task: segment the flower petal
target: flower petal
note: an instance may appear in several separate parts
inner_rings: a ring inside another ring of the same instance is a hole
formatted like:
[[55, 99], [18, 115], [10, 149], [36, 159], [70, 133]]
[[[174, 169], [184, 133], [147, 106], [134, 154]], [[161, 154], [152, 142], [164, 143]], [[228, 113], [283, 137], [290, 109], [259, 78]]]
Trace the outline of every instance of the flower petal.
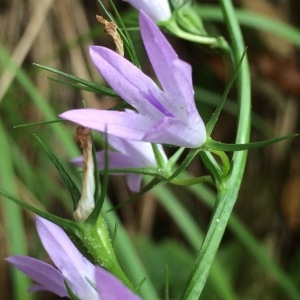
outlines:
[[148, 118], [129, 110], [124, 111], [111, 111], [92, 109], [77, 109], [67, 111], [59, 115], [60, 117], [81, 125], [101, 132], [105, 132], [105, 131], [109, 134], [115, 135], [122, 138], [132, 140], [142, 140], [145, 132], [152, 126]]
[[[111, 135], [109, 135], [108, 140], [109, 144], [118, 151], [129, 156], [133, 160], [136, 167], [156, 166], [156, 162], [154, 154], [151, 143], [145, 142], [136, 141], [132, 141], [124, 139]], [[162, 145], [157, 145], [158, 148], [160, 152], [166, 163], [167, 161], [167, 157], [163, 149]]]
[[[172, 145], [177, 145], [189, 148], [194, 148], [202, 146], [206, 140], [206, 130], [204, 125], [201, 119], [195, 120], [195, 123], [191, 122], [191, 126], [177, 119], [173, 118], [166, 117], [161, 120], [146, 133], [145, 138], [147, 140], [150, 142], [164, 143]], [[195, 128], [192, 127], [195, 126]]]
[[31, 257], [25, 256], [12, 256], [5, 259], [25, 274], [34, 280], [38, 284], [35, 284], [31, 287], [29, 289], [30, 292], [41, 291], [48, 291], [53, 293], [61, 297], [68, 297], [69, 295], [65, 286], [64, 279], [61, 273], [57, 269], [50, 265], [44, 262]]
[[140, 29], [143, 41], [146, 51], [156, 75], [164, 90], [166, 92], [173, 90], [174, 86], [172, 83], [172, 65], [174, 60], [179, 60], [178, 56], [166, 38], [157, 26], [144, 12], [141, 12], [139, 18]]
[[100, 296], [100, 299], [105, 300], [140, 300], [141, 298], [136, 295], [130, 290], [118, 279], [110, 273], [102, 268], [100, 267], [96, 267], [95, 274], [95, 280], [97, 289]]
[[128, 186], [131, 191], [136, 193], [140, 191], [142, 179], [142, 176], [138, 174], [130, 174], [126, 175], [126, 181]]
[[78, 250], [64, 231], [60, 227], [53, 223], [40, 217], [36, 217], [36, 223], [38, 232], [43, 245], [45, 249], [56, 266], [62, 273], [71, 289], [77, 297], [84, 299], [97, 299], [97, 294], [95, 290], [89, 282], [93, 282], [95, 266], [88, 261]]
[[149, 58], [157, 76], [166, 94], [164, 97], [160, 97], [161, 105], [173, 115], [182, 120], [187, 119], [191, 112], [195, 113], [199, 115], [195, 106], [193, 85], [192, 80], [192, 70], [189, 64], [179, 59], [173, 48], [159, 29], [151, 20], [148, 16], [141, 12], [140, 17], [140, 26], [144, 44]]
[[142, 10], [149, 15], [154, 22], [164, 21], [169, 19], [171, 16], [171, 12], [168, 0], [126, 0], [124, 1], [128, 2], [138, 10]]
[[157, 109], [142, 96], [150, 91], [158, 98], [160, 93], [162, 93], [158, 87], [151, 78], [146, 75], [132, 63], [115, 52], [107, 48], [98, 46], [90, 46], [90, 56], [99, 72], [110, 86], [111, 86], [118, 95], [135, 108], [141, 114], [150, 117], [157, 117], [158, 113]]

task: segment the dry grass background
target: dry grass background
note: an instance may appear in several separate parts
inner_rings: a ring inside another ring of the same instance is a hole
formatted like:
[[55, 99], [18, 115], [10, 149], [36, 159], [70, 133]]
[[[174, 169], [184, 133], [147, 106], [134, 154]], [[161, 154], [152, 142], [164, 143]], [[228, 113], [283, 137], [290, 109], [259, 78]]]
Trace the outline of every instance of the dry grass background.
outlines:
[[[93, 94], [57, 85], [47, 79], [45, 73], [32, 66], [33, 62], [43, 64], [88, 80], [100, 82], [100, 77], [92, 65], [87, 52], [88, 45], [92, 43], [89, 34], [91, 28], [98, 28], [95, 35], [98, 43], [111, 44], [109, 37], [103, 36], [101, 26], [96, 24], [95, 15], [99, 13], [100, 9], [96, 1], [64, 0], [57, 1], [51, 0], [0, 0], [0, 41], [17, 65], [25, 70], [45, 99], [52, 102], [57, 113], [63, 109], [80, 106], [83, 98], [88, 106], [106, 108], [107, 102]], [[293, 264], [300, 261], [299, 245], [300, 211], [300, 171], [299, 138], [294, 140], [250, 152], [245, 179], [236, 211], [241, 218], [282, 265], [289, 270], [293, 270]], [[245, 35], [251, 62], [253, 83], [253, 110], [271, 125], [274, 137], [299, 131], [299, 103], [300, 89], [299, 52], [291, 44], [264, 33], [254, 33], [245, 29]], [[149, 234], [159, 239], [168, 234], [180, 239], [180, 235], [172, 227], [172, 223], [158, 204], [153, 200], [153, 196], [150, 192], [142, 200], [132, 206], [125, 207], [121, 212], [122, 219], [130, 232]], [[39, 110], [31, 103], [27, 107], [22, 103], [24, 94], [21, 87], [16, 83], [14, 73], [8, 70], [1, 69], [0, 80], [0, 101], [11, 107], [18, 105], [23, 116], [22, 122], [35, 122], [44, 120]], [[241, 0], [236, 4], [248, 9], [296, 24], [297, 1], [274, 1], [275, 5], [271, 5], [270, 1], [251, 1]], [[201, 54], [193, 48], [191, 53], [196, 61], [198, 55], [203, 60], [210, 70], [221, 82], [221, 90], [225, 83], [226, 75], [223, 63], [214, 57]], [[266, 285], [272, 288], [272, 282], [268, 282], [265, 274], [252, 272], [249, 276], [252, 286], [247, 286], [245, 282], [236, 283], [238, 289], [246, 289], [243, 295], [251, 294], [251, 289], [263, 289]], [[233, 138], [235, 127], [234, 118], [224, 115], [215, 135], [224, 140]], [[6, 262], [0, 259], [0, 289], [3, 299], [9, 299], [11, 288]], [[112, 181], [111, 196], [118, 201], [126, 199], [128, 192], [123, 180], [115, 177]], [[31, 147], [25, 136], [18, 136], [32, 163], [37, 163], [36, 159], [39, 148]], [[8, 256], [6, 244], [8, 237], [3, 223], [1, 221], [0, 232], [0, 258]], [[22, 182], [17, 182], [23, 198], [38, 203], [27, 188], [22, 189]], [[28, 226], [27, 231], [30, 239], [33, 228], [30, 214], [25, 213]], [[208, 222], [209, 210], [205, 206], [197, 208]], [[252, 139], [261, 139], [265, 137], [260, 131], [253, 130]], [[187, 58], [190, 52], [183, 42], [181, 51]], [[252, 259], [246, 255], [247, 259], [239, 268], [248, 267]], [[2, 114], [0, 118], [11, 124], [17, 124], [18, 120], [9, 121]], [[64, 208], [59, 206], [58, 213], [68, 214]], [[116, 4], [123, 8], [125, 4], [116, 0]], [[56, 146], [55, 137], [48, 137]], [[199, 170], [198, 161], [192, 168]], [[224, 241], [230, 241], [231, 236], [227, 235]], [[256, 47], [256, 40], [260, 40], [260, 46]], [[67, 158], [62, 150], [62, 157]], [[13, 100], [12, 95], [19, 96]], [[78, 36], [83, 38], [78, 42]]]

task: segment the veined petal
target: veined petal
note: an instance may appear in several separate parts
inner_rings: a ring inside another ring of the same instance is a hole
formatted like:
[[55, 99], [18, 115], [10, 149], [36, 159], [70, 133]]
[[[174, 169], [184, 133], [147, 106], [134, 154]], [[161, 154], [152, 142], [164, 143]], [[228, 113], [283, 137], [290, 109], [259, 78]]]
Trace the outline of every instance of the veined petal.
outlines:
[[143, 37], [143, 41], [152, 65], [159, 80], [167, 96], [159, 98], [163, 101], [162, 105], [173, 115], [181, 119], [187, 119], [191, 112], [199, 115], [195, 106], [193, 85], [192, 82], [192, 70], [189, 64], [179, 59], [172, 47], [159, 29], [145, 14], [141, 13], [140, 16], [140, 20], [141, 32]]
[[139, 10], [143, 10], [146, 14], [150, 16], [153, 21], [156, 22], [168, 20], [171, 16], [171, 11], [168, 0], [126, 0], [124, 1], [128, 2], [137, 9]]
[[141, 300], [141, 298], [136, 295], [130, 290], [118, 279], [110, 273], [100, 267], [96, 267], [95, 274], [95, 280], [97, 289], [101, 300]]
[[45, 249], [56, 266], [60, 270], [74, 294], [81, 299], [98, 299], [97, 293], [88, 281], [93, 282], [95, 266], [88, 261], [78, 250], [64, 231], [57, 225], [47, 220], [37, 216], [36, 223], [38, 232], [43, 245]]
[[[172, 65], [175, 60], [179, 60], [178, 56], [166, 38], [160, 30], [152, 20], [142, 11], [139, 18], [140, 25], [140, 29], [144, 45], [152, 66], [158, 79], [162, 86], [164, 91], [168, 93], [170, 91], [174, 89], [174, 84], [172, 81], [172, 73], [173, 69]], [[175, 101], [177, 99], [172, 99]], [[177, 100], [180, 101], [180, 99]]]
[[191, 114], [196, 114], [200, 118], [199, 114], [196, 107], [194, 97], [194, 92], [191, 73], [192, 71], [191, 66], [185, 62], [180, 60], [175, 60], [172, 64], [172, 74], [170, 80], [172, 82], [173, 88], [167, 91], [168, 106], [166, 105], [171, 113], [179, 119], [187, 121]]
[[152, 90], [156, 97], [161, 91], [151, 78], [146, 75], [134, 65], [126, 59], [115, 52], [107, 48], [98, 46], [90, 46], [90, 56], [99, 72], [110, 86], [113, 88], [116, 93], [137, 110], [140, 114], [149, 116], [147, 118], [157, 118], [159, 111], [150, 103], [143, 98], [143, 94], [147, 94]]
[[144, 134], [151, 126], [151, 121], [146, 117], [136, 113], [132, 110], [120, 111], [111, 111], [92, 109], [77, 109], [67, 111], [59, 115], [60, 117], [81, 125], [101, 132], [105, 132], [105, 131], [109, 134], [115, 135], [121, 138], [138, 141], [143, 139]]
[[68, 297], [69, 295], [65, 286], [64, 279], [61, 272], [52, 266], [46, 263], [31, 257], [25, 256], [12, 256], [5, 259], [18, 269], [31, 278], [37, 283], [30, 287], [29, 290], [30, 292], [43, 291], [48, 291], [53, 293], [61, 297]]
[[175, 118], [165, 117], [156, 124], [147, 132], [144, 139], [150, 142], [155, 141], [159, 143], [164, 143], [173, 145], [177, 145], [189, 148], [194, 148], [202, 146], [206, 140], [206, 130], [202, 119], [191, 120], [189, 124]]

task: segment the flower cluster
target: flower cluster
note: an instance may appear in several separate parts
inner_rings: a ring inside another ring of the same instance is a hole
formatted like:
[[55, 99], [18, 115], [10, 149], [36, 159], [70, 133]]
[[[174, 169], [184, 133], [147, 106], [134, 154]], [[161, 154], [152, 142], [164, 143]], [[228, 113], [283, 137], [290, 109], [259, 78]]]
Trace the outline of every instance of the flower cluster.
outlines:
[[76, 297], [82, 300], [115, 300], [119, 299], [130, 300], [138, 300], [140, 298], [132, 292], [118, 279], [101, 267], [94, 265], [82, 255], [71, 241], [65, 232], [58, 226], [51, 222], [37, 216], [36, 223], [39, 236], [45, 249], [57, 268], [44, 262], [28, 256], [12, 256], [5, 259], [21, 271], [33, 279], [36, 283], [28, 289], [30, 292], [47, 291], [51, 292], [61, 297], [66, 297], [70, 298], [66, 285], [69, 287]]
[[92, 129], [110, 134], [127, 140], [148, 142], [159, 144], [166, 144], [194, 148], [202, 146], [206, 140], [206, 133], [205, 126], [199, 114], [195, 104], [191, 70], [191, 66], [180, 59], [170, 44], [159, 29], [147, 15], [141, 11], [139, 20], [142, 39], [150, 61], [161, 86], [161, 88], [138, 68], [126, 59], [108, 48], [97, 46], [90, 46], [90, 56], [99, 72], [114, 91], [136, 110], [119, 111], [90, 109], [77, 109], [64, 112], [59, 117]]
[[[64, 112], [60, 117], [86, 127], [108, 135], [108, 141], [112, 149], [108, 150], [110, 170], [115, 169], [121, 173], [122, 169], [145, 168], [158, 168], [157, 155], [161, 163], [167, 164], [167, 159], [161, 144], [165, 144], [191, 148], [201, 147], [206, 142], [206, 133], [205, 126], [195, 105], [191, 66], [180, 59], [168, 41], [153, 21], [157, 22], [167, 20], [172, 16], [168, 1], [143, 1], [126, 0], [140, 10], [139, 22], [141, 34], [144, 46], [159, 83], [158, 85], [148, 76], [124, 57], [109, 49], [99, 46], [90, 46], [90, 53], [91, 59], [100, 73], [113, 90], [133, 108], [122, 111], [87, 109], [77, 109]], [[130, 290], [118, 279], [100, 266], [95, 266], [80, 253], [63, 230], [53, 223], [37, 216], [36, 223], [38, 232], [43, 245], [56, 267], [31, 257], [23, 256], [12, 256], [6, 259], [17, 268], [37, 282], [29, 288], [29, 292], [44, 291], [50, 291], [61, 297], [72, 297], [70, 291], [79, 299], [87, 300], [98, 299], [124, 299], [133, 300], [141, 299]], [[127, 182], [130, 189], [135, 192], [139, 191], [141, 183], [141, 174], [126, 174]], [[96, 153], [100, 170], [105, 168], [105, 151]], [[83, 157], [72, 160], [76, 165], [85, 161]], [[156, 144], [155, 156], [151, 143]]]

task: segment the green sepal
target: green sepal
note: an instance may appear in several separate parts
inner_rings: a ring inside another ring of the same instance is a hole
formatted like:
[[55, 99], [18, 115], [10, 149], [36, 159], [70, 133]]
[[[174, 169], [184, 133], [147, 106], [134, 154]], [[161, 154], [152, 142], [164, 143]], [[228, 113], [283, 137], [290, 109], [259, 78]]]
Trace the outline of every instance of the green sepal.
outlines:
[[241, 144], [230, 144], [218, 142], [210, 138], [208, 138], [205, 144], [202, 148], [209, 151], [213, 150], [229, 152], [239, 151], [243, 151], [252, 149], [259, 148], [278, 142], [296, 137], [299, 134], [291, 134], [282, 137], [270, 139], [263, 141], [249, 143]]
[[179, 8], [184, 5], [188, 4], [192, 1], [190, 0], [169, 0], [169, 1], [174, 9], [175, 10]]
[[33, 134], [39, 143], [44, 149], [47, 154], [55, 166], [60, 175], [67, 187], [70, 193], [73, 202], [73, 206], [74, 210], [76, 209], [78, 202], [80, 198], [80, 191], [77, 186], [63, 166], [59, 161], [55, 155], [53, 153], [45, 144], [36, 134]]
[[212, 179], [213, 177], [214, 182], [218, 184], [222, 182], [222, 171], [220, 167], [214, 158], [209, 151], [201, 151], [200, 154], [200, 156], [211, 177]]
[[175, 165], [182, 154], [186, 148], [184, 147], [180, 147], [169, 159], [167, 165], [170, 169], [171, 168]]
[[168, 178], [163, 181], [163, 183], [165, 183], [169, 182], [178, 176], [181, 172], [185, 170], [197, 154], [201, 151], [202, 151], [202, 148], [198, 148], [194, 149], [191, 149], [183, 161], [180, 165]]
[[159, 149], [157, 144], [151, 144], [152, 148], [152, 150], [153, 150], [157, 165], [159, 168], [163, 168], [166, 163]]
[[159, 25], [164, 28], [168, 31], [175, 36], [183, 39], [189, 41], [199, 44], [208, 46], [212, 49], [218, 49], [222, 51], [223, 52], [228, 53], [229, 51], [229, 46], [225, 39], [224, 38], [220, 36], [216, 36], [202, 35], [191, 33], [187, 31], [182, 29], [177, 23], [175, 19], [175, 17], [171, 17], [171, 18], [165, 21], [159, 22]]

